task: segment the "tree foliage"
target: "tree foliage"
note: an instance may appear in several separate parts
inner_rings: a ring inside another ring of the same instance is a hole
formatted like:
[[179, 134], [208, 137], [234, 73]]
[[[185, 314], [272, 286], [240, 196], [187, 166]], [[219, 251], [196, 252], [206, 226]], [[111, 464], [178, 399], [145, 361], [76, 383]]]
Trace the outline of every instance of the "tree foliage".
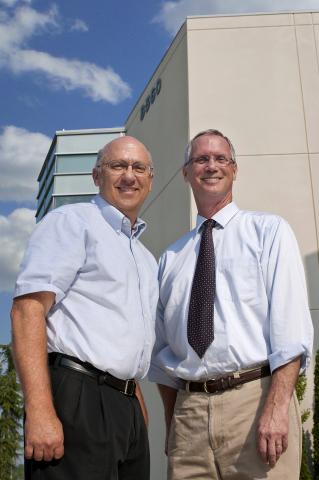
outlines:
[[[303, 429], [302, 456], [300, 475], [300, 480], [311, 480], [312, 478], [308, 463], [308, 453], [306, 449], [305, 433]], [[307, 380], [305, 375], [301, 375], [298, 380], [296, 387], [296, 393], [299, 403], [303, 400], [307, 384]], [[301, 420], [303, 424], [308, 418], [310, 414], [310, 410], [304, 410], [301, 415]]]
[[19, 385], [13, 363], [11, 352], [10, 345], [0, 345], [0, 480], [10, 480], [16, 478], [17, 469], [16, 464], [20, 452], [22, 436], [21, 433], [22, 429], [23, 403]]
[[312, 431], [313, 435], [313, 454], [314, 474], [315, 478], [319, 478], [319, 351], [317, 351], [315, 360], [314, 383], [314, 404], [313, 427]]

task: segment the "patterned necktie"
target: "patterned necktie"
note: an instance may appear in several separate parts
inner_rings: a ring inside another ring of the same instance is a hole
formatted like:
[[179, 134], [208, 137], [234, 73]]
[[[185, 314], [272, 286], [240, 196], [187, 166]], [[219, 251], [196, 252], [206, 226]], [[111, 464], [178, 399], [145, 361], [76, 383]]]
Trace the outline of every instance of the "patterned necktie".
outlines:
[[189, 307], [187, 331], [188, 342], [201, 359], [214, 339], [214, 303], [216, 286], [215, 279], [215, 260], [214, 247], [212, 235], [212, 229], [216, 224], [215, 220], [209, 219], [203, 223], [203, 229], [201, 239], [200, 248], [195, 271], [192, 287]]

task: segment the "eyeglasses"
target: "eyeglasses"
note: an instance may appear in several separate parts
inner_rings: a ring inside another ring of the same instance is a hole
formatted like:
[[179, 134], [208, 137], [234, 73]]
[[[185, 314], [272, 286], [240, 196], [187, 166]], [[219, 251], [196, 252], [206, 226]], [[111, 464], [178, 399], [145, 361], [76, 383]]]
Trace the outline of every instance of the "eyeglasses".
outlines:
[[196, 165], [205, 166], [209, 164], [211, 158], [212, 159], [213, 159], [215, 163], [216, 164], [220, 166], [227, 166], [232, 163], [236, 163], [233, 160], [226, 157], [222, 155], [210, 155], [212, 156], [206, 155], [202, 155], [200, 156], [191, 158], [189, 162], [190, 163], [192, 163]]
[[134, 175], [139, 176], [145, 176], [153, 174], [153, 168], [152, 166], [137, 162], [130, 164], [124, 161], [109, 161], [111, 162], [106, 162], [99, 165], [96, 167], [101, 167], [105, 166], [109, 171], [113, 175], [121, 175], [127, 172], [128, 168], [131, 167]]

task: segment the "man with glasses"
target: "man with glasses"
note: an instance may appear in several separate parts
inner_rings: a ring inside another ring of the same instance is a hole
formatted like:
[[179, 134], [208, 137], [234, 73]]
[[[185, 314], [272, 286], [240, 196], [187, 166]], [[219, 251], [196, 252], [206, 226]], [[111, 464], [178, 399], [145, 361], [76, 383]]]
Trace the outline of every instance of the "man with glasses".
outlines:
[[234, 149], [229, 139], [217, 130], [208, 130], [197, 134], [187, 146], [183, 170], [184, 178], [191, 186], [198, 209], [196, 228], [169, 247], [160, 260], [160, 296], [156, 327], [156, 340], [149, 377], [158, 384], [164, 405], [167, 429], [168, 466], [169, 480], [204, 479], [216, 480], [237, 479], [299, 479], [301, 452], [301, 426], [297, 400], [293, 390], [301, 367], [303, 370], [308, 363], [312, 348], [313, 330], [307, 302], [306, 288], [302, 264], [295, 238], [288, 224], [278, 216], [259, 212], [241, 211], [232, 200], [232, 186], [237, 174], [237, 166]]
[[154, 340], [154, 322], [158, 291], [156, 260], [138, 239], [146, 225], [137, 215], [151, 188], [153, 175], [151, 156], [143, 144], [133, 137], [125, 136], [112, 141], [99, 152], [93, 174], [95, 185], [99, 187], [99, 193], [92, 202], [63, 206], [47, 214], [37, 227], [30, 240], [17, 282], [12, 312], [13, 346], [15, 362], [22, 384], [25, 402], [25, 467], [27, 479], [66, 480], [149, 479], [149, 454], [147, 430], [147, 413], [137, 380], [145, 376], [148, 369]]

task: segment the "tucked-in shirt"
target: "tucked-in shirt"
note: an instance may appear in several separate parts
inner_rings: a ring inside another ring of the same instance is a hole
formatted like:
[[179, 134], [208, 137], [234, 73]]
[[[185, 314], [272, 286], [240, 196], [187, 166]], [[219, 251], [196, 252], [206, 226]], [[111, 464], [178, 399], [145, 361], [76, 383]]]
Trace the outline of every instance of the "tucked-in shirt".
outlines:
[[156, 307], [158, 295], [157, 274], [157, 265], [153, 256], [138, 239], [146, 224], [138, 218], [133, 230], [129, 219], [99, 196], [90, 203], [67, 205], [59, 208], [46, 215], [36, 228], [29, 242], [17, 281], [14, 295], [16, 296], [42, 291], [54, 292], [56, 300], [47, 317], [48, 352], [59, 352], [74, 356], [120, 378], [142, 378], [147, 373], [154, 341], [154, 328]]
[[187, 341], [187, 322], [191, 288], [199, 249], [202, 224], [206, 219], [198, 215], [196, 228], [188, 233], [167, 249], [160, 259], [159, 275], [160, 293], [156, 326], [156, 339], [149, 377], [151, 381], [178, 388], [181, 382], [177, 379], [194, 380], [206, 380], [225, 373], [247, 368], [268, 361], [272, 371], [302, 355], [302, 366], [305, 367], [311, 354], [313, 339], [313, 329], [308, 304], [303, 267], [295, 237], [288, 223], [278, 216], [259, 212], [242, 211], [232, 202], [211, 217], [218, 223], [212, 233], [215, 247], [216, 267], [216, 293], [214, 309], [214, 328], [215, 338], [201, 360]]

